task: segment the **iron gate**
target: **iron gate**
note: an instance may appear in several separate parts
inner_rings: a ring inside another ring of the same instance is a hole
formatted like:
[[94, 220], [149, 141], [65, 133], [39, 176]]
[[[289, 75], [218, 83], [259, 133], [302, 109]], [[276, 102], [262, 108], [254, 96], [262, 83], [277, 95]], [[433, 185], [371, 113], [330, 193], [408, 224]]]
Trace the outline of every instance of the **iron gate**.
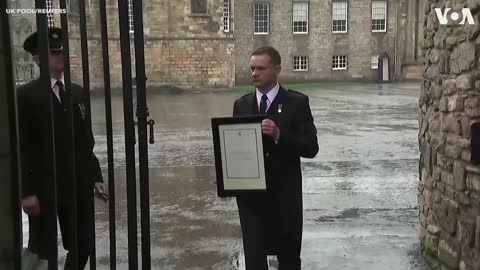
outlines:
[[[133, 0], [134, 34], [132, 45], [128, 22], [128, 0], [118, 0], [118, 11], [121, 49], [122, 81], [123, 96], [127, 193], [128, 237], [128, 257], [129, 269], [134, 270], [139, 268], [137, 232], [137, 193], [136, 154], [135, 145], [137, 141], [135, 134], [135, 126], [138, 131], [138, 147], [139, 175], [138, 179], [140, 187], [141, 261], [142, 269], [151, 269], [149, 188], [148, 145], [148, 124], [150, 128], [150, 137], [153, 136], [153, 119], [147, 122], [148, 112], [146, 97], [146, 83], [144, 53], [143, 20], [143, 0]], [[41, 116], [49, 120], [42, 138], [48, 138], [43, 143], [47, 146], [47, 150], [44, 154], [48, 164], [46, 171], [50, 180], [46, 185], [51, 194], [45, 203], [49, 222], [48, 231], [48, 243], [44, 243], [49, 250], [48, 257], [48, 266], [49, 270], [58, 269], [57, 217], [56, 174], [56, 166], [54, 128], [50, 75], [48, 65], [49, 49], [47, 14], [36, 13], [40, 62], [40, 69], [41, 97], [50, 108]], [[100, 17], [105, 99], [107, 142], [108, 170], [109, 210], [110, 251], [110, 269], [116, 269], [116, 260], [115, 188], [111, 92], [106, 5], [105, 0], [100, 0]], [[68, 26], [68, 18], [66, 13], [61, 13], [61, 25], [64, 49], [64, 73], [67, 110], [67, 117], [71, 124], [68, 128], [70, 153], [74, 152], [74, 129], [72, 107], [72, 86], [70, 70]], [[90, 110], [90, 91], [89, 64], [85, 7], [85, 0], [78, 0], [78, 4], [80, 19], [80, 32], [83, 78], [83, 88], [85, 92], [87, 102], [86, 107], [89, 117], [87, 122], [91, 125]], [[134, 118], [134, 111], [132, 84], [132, 66], [130, 48], [133, 44], [135, 48], [136, 97], [137, 103], [136, 114], [137, 122]], [[68, 163], [70, 173], [69, 178], [73, 179], [70, 192], [75, 196], [75, 157], [73, 153]], [[74, 260], [78, 260], [78, 238], [76, 227], [76, 222], [72, 222]], [[90, 247], [90, 269], [96, 269], [96, 259], [95, 240]], [[46, 0], [35, 0], [35, 9], [46, 9]], [[20, 258], [22, 254], [21, 243], [17, 243], [15, 258]], [[74, 196], [71, 210], [76, 218], [77, 211], [76, 199]], [[20, 204], [15, 204], [14, 209], [17, 217], [21, 217]], [[67, 9], [66, 0], [59, 0], [60, 9]], [[15, 261], [15, 269], [21, 269], [21, 259]], [[9, 30], [8, 20], [2, 20], [2, 24], [7, 25], [2, 29]], [[96, 226], [92, 222], [89, 229], [93, 234]], [[16, 192], [20, 190], [21, 180], [19, 183]], [[7, 8], [2, 0], [2, 9]], [[152, 137], [149, 143], [153, 143]], [[21, 222], [17, 221], [20, 227]]]

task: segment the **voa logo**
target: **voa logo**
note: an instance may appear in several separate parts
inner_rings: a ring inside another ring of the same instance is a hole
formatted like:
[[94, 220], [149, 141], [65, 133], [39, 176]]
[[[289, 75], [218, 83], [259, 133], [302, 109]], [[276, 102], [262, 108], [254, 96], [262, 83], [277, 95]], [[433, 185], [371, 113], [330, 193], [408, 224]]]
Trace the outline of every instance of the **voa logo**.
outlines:
[[[438, 19], [441, 25], [447, 25], [448, 23], [448, 18], [449, 16], [452, 21], [457, 22], [458, 22], [459, 25], [464, 25], [467, 21], [469, 25], [474, 25], [475, 23], [471, 12], [469, 8], [463, 8], [461, 12], [461, 13], [454, 11], [455, 12], [450, 12], [451, 8], [446, 8], [443, 10], [440, 8], [435, 8], [435, 11]], [[459, 23], [460, 15], [462, 20]]]

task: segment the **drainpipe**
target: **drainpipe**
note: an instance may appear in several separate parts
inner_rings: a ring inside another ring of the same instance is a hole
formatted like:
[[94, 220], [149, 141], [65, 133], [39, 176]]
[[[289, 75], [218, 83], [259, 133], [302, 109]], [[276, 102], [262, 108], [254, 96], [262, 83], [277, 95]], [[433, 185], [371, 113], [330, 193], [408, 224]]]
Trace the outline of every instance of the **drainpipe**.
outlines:
[[398, 16], [398, 2], [400, 1], [395, 1], [395, 29], [394, 44], [395, 42], [394, 51], [394, 76], [393, 81], [395, 82], [397, 79], [397, 55], [398, 37], [397, 39], [398, 31], [398, 23], [399, 25]]

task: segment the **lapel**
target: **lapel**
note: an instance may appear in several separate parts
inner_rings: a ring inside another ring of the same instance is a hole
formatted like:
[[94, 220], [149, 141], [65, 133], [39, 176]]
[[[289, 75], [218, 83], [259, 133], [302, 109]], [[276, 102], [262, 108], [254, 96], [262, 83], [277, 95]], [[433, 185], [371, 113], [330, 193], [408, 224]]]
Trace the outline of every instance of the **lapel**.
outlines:
[[251, 96], [248, 100], [248, 103], [247, 108], [248, 108], [246, 112], [247, 115], [258, 115], [258, 109], [256, 97], [256, 91], [255, 89], [253, 93]]

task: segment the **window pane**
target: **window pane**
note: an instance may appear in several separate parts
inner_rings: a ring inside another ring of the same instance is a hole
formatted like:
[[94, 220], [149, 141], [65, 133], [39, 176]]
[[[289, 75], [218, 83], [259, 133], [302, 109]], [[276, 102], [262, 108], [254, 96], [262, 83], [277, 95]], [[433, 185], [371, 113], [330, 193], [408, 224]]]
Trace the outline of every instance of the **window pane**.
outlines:
[[371, 62], [371, 69], [378, 69], [378, 59], [379, 55], [374, 55], [373, 57], [372, 55]]
[[347, 3], [345, 2], [333, 2], [333, 11], [332, 15], [334, 20], [346, 20], [347, 18]]
[[191, 0], [191, 11], [192, 13], [203, 14], [207, 13], [207, 0]]
[[386, 9], [386, 5], [387, 5], [385, 1], [373, 1], [372, 4], [372, 19], [385, 19], [386, 15], [385, 13]]

